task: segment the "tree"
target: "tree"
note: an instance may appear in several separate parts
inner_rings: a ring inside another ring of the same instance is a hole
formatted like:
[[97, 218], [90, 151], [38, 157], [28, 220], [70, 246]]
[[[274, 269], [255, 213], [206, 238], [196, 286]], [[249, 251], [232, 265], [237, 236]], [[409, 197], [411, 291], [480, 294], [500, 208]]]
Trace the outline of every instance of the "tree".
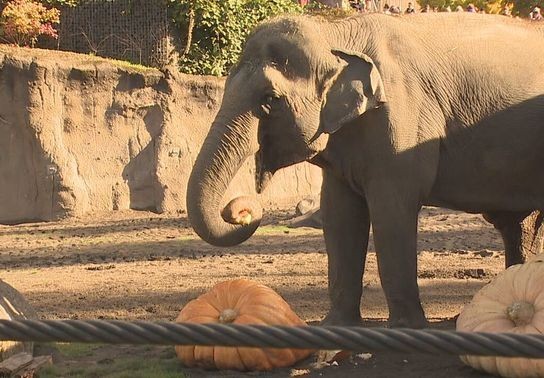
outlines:
[[19, 46], [32, 46], [36, 43], [38, 36], [42, 35], [54, 38], [57, 38], [57, 31], [54, 26], [59, 22], [60, 11], [55, 8], [47, 8], [41, 3], [30, 0], [12, 0], [4, 4], [0, 17], [1, 37], [6, 42], [15, 44]]

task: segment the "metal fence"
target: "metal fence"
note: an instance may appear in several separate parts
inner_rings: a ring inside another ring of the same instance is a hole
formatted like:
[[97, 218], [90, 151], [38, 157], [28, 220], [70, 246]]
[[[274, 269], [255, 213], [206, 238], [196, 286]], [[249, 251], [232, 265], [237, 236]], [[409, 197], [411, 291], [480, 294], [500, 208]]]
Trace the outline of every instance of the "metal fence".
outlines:
[[186, 323], [104, 320], [21, 320], [17, 321], [0, 319], [0, 340], [49, 342], [48, 341], [124, 344], [200, 345], [209, 345], [285, 348], [289, 347], [309, 349], [338, 349], [367, 352], [390, 351], [409, 353], [498, 356], [540, 358], [544, 358], [544, 334], [534, 334], [461, 332], [433, 330], [394, 329], [332, 326], [326, 327], [311, 326], [300, 327], [224, 324], [202, 324]]
[[156, 67], [161, 67], [168, 63], [169, 56], [173, 48], [169, 36], [169, 23], [166, 0], [84, 0], [74, 7], [66, 7], [61, 10], [61, 20], [59, 34], [59, 46], [61, 50], [83, 53], [89, 53], [99, 56], [125, 60], [133, 63]]

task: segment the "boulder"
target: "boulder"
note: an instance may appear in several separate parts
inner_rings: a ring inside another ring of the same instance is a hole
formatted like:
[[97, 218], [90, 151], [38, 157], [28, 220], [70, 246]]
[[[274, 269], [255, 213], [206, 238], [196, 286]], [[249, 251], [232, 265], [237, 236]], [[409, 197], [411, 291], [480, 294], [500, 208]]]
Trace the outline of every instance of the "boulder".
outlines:
[[[21, 319], [33, 319], [37, 318], [37, 314], [30, 304], [26, 300], [18, 291], [8, 284], [1, 280], [0, 281], [0, 319], [16, 320]], [[33, 355], [33, 342], [4, 341], [0, 341], [0, 361], [3, 361], [13, 355], [23, 352]]]
[[300, 216], [305, 214], [319, 207], [319, 197], [317, 196], [310, 196], [312, 197], [307, 197], [298, 202], [295, 209], [295, 214], [296, 216]]

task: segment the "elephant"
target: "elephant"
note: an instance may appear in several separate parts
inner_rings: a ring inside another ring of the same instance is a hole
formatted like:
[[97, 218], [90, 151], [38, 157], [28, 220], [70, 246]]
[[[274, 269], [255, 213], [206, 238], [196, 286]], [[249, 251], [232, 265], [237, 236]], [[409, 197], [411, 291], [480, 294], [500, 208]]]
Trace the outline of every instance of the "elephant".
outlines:
[[322, 324], [335, 325], [360, 325], [362, 282], [371, 224], [378, 263], [379, 274], [389, 310], [389, 327], [423, 328], [428, 325], [421, 302], [417, 281], [417, 232], [419, 211], [424, 204], [485, 215], [500, 229], [512, 231], [530, 213], [544, 209], [544, 173], [541, 167], [544, 157], [544, 50], [533, 47], [544, 35], [543, 29], [525, 22], [500, 16], [466, 14], [423, 14], [397, 18], [381, 14], [366, 14], [335, 21], [306, 16], [285, 16], [262, 23], [249, 35], [239, 60], [228, 76], [221, 106], [193, 166], [187, 189], [187, 214], [192, 227], [201, 238], [217, 246], [237, 245], [250, 237], [259, 225], [259, 218], [260, 206], [254, 198], [237, 207], [244, 213], [243, 222], [221, 217], [224, 192], [243, 161], [254, 155], [256, 167], [256, 192], [262, 192], [276, 171], [305, 160], [321, 168], [323, 177], [320, 204], [328, 265], [328, 287], [330, 308]]

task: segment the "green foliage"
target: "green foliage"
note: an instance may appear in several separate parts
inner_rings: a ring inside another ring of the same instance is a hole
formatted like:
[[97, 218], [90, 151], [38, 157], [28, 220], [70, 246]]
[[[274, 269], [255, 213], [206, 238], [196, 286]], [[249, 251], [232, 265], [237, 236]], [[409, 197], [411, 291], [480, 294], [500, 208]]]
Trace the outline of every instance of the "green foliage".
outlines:
[[41, 2], [46, 5], [50, 7], [58, 7], [69, 6], [71, 7], [76, 5], [81, 1], [77, 0], [42, 0]]
[[185, 73], [196, 74], [205, 74], [219, 76], [225, 75], [237, 60], [241, 52], [243, 43], [252, 29], [260, 22], [283, 13], [302, 13], [302, 8], [292, 0], [223, 0], [219, 1], [201, 0], [170, 0], [170, 11], [184, 41], [190, 42], [180, 60], [180, 70]]
[[448, 6], [450, 6], [453, 11], [457, 5], [457, 4], [453, 5], [456, 0], [418, 0], [417, 2], [421, 8], [423, 8], [428, 5], [432, 8], [444, 9]]
[[[56, 7], [57, 8], [65, 6], [73, 6], [77, 5], [80, 1], [81, 0], [36, 0], [34, 1], [42, 4], [48, 8]], [[0, 0], [0, 9], [2, 9], [12, 0]]]
[[[150, 352], [146, 354], [143, 347], [135, 347], [131, 350], [134, 356], [127, 356], [122, 350], [110, 345], [92, 344], [81, 344], [77, 343], [69, 344], [55, 344], [64, 363], [56, 364], [39, 370], [39, 377], [44, 378], [62, 377], [83, 378], [95, 377], [106, 378], [184, 378], [183, 368], [172, 347], [150, 347]], [[159, 350], [164, 350], [160, 354]]]
[[94, 344], [72, 343], [50, 343], [51, 347], [56, 347], [59, 352], [64, 356], [70, 358], [78, 358], [88, 356], [92, 356], [93, 352], [102, 346], [99, 344]]
[[312, 1], [304, 8], [304, 12], [310, 14], [314, 15], [321, 16], [328, 20], [333, 20], [348, 17], [359, 13], [356, 10], [350, 7], [348, 8], [335, 7], [333, 8], [317, 1]]
[[516, 16], [517, 15], [523, 18], [527, 18], [534, 7], [537, 6], [543, 8], [544, 6], [544, 2], [537, 0], [517, 0], [515, 1], [504, 1], [504, 2], [512, 5], [512, 14]]

